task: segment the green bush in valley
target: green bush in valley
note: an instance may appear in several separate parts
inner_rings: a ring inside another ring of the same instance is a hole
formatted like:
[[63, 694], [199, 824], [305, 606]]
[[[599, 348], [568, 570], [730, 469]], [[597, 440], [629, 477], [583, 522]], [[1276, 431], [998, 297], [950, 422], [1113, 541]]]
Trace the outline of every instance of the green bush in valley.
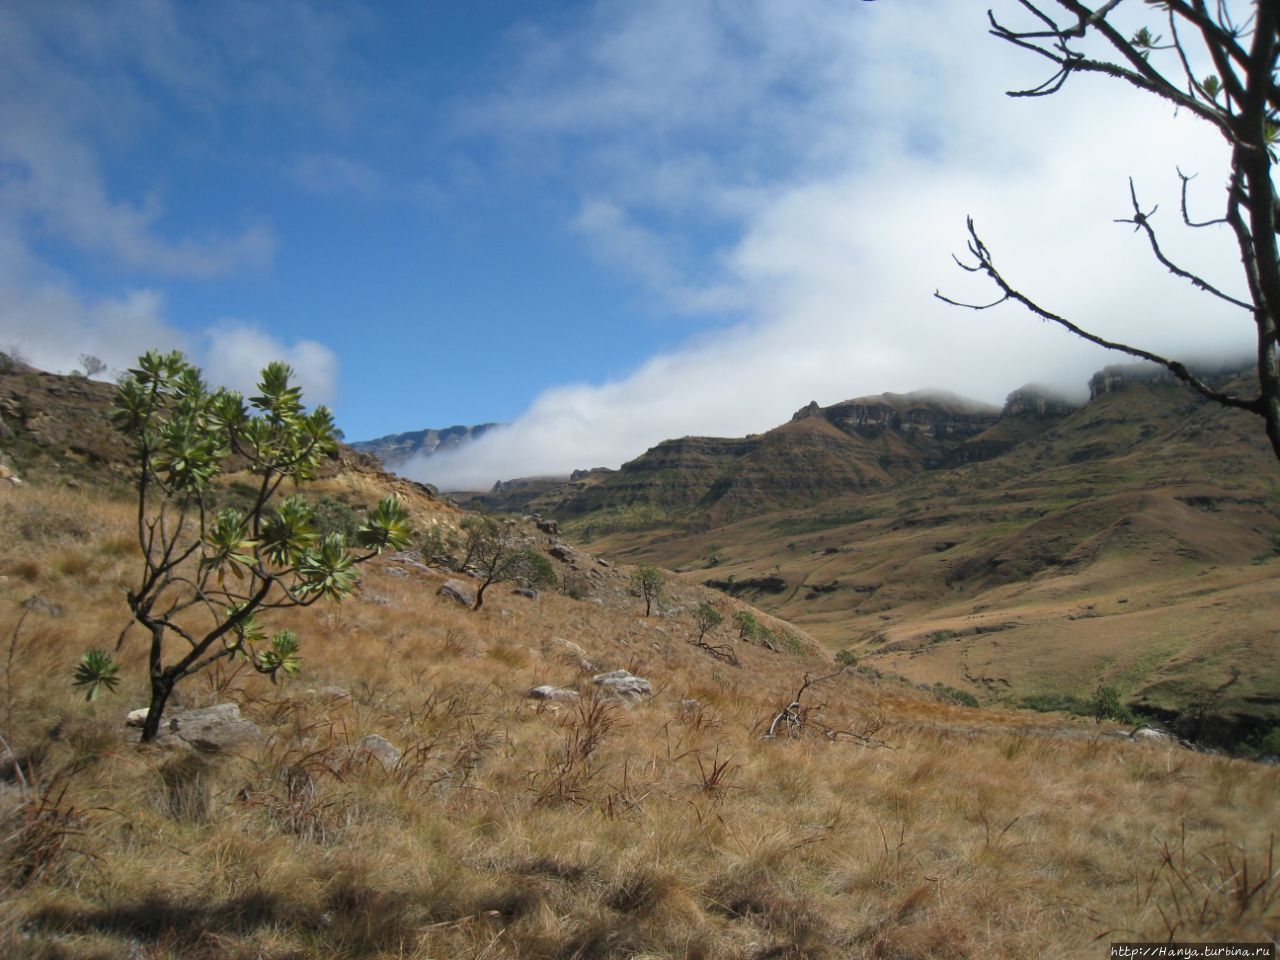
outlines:
[[980, 706], [978, 699], [972, 694], [968, 692], [943, 683], [935, 683], [933, 690], [938, 696], [964, 706], [976, 708]]

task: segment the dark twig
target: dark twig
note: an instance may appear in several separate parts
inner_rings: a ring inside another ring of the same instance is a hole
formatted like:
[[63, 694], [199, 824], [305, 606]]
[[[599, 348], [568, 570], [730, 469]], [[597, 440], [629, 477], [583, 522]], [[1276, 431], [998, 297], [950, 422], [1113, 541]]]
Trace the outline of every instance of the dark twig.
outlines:
[[1155, 363], [1165, 368], [1206, 398], [1223, 405], [1263, 414], [1262, 398], [1246, 399], [1233, 396], [1214, 389], [1188, 370], [1184, 364], [1143, 349], [1103, 338], [1084, 329], [1067, 319], [1044, 308], [1009, 284], [994, 265], [989, 250], [977, 234], [973, 220], [971, 216], [966, 220], [969, 237], [968, 248], [975, 261], [969, 265], [956, 258], [957, 263], [968, 272], [985, 273], [1003, 293], [1000, 298], [988, 304], [974, 304], [955, 300], [936, 291], [934, 296], [945, 303], [978, 311], [986, 310], [1008, 301], [1017, 302], [1042, 319], [1058, 324], [1079, 337], [1102, 347]]

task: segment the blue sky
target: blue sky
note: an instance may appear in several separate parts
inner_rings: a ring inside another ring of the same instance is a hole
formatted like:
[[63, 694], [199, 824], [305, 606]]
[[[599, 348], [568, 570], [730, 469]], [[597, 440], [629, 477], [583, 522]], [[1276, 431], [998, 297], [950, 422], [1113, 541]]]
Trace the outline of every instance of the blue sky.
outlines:
[[[933, 302], [933, 289], [985, 298], [950, 262], [972, 213], [1008, 271], [1050, 305], [1108, 334], [1179, 352], [1247, 349], [1249, 323], [1190, 297], [1145, 261], [1140, 242], [1110, 220], [1127, 212], [1127, 177], [1167, 211], [1177, 211], [1175, 163], [1204, 174], [1206, 209], [1217, 214], [1224, 150], [1193, 123], [1104, 81], [1081, 82], [1051, 100], [1011, 101], [1003, 90], [1042, 79], [1037, 62], [985, 35], [984, 7], [938, 0], [679, 0], [567, 2], [179, 2], [172, 0], [0, 2], [0, 345], [49, 370], [71, 370], [87, 352], [120, 370], [147, 347], [184, 348], [216, 381], [245, 389], [268, 358], [293, 362], [310, 398], [330, 404], [348, 438], [490, 420], [513, 424], [455, 459], [421, 465], [419, 476], [448, 488], [622, 462], [667, 436], [764, 431], [813, 399], [825, 404], [878, 391], [944, 388], [993, 402], [1030, 380], [1076, 389], [1110, 357], [1010, 309], [978, 316]], [[1234, 257], [1222, 237], [1169, 237], [1170, 247], [1231, 287]], [[1016, 2], [995, 9], [1016, 19]]]

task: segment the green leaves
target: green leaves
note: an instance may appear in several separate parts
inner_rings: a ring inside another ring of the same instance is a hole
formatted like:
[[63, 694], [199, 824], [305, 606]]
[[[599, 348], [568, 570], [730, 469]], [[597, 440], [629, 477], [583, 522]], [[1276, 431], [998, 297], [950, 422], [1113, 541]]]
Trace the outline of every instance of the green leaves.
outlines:
[[400, 550], [408, 546], [412, 537], [412, 530], [407, 511], [398, 499], [389, 496], [381, 500], [357, 531], [357, 542], [360, 547], [380, 552], [385, 549]]
[[271, 564], [284, 569], [299, 564], [304, 554], [313, 546], [317, 539], [314, 524], [314, 516], [310, 507], [301, 496], [293, 495], [286, 498], [274, 514], [264, 523], [262, 531], [262, 553]]
[[119, 666], [108, 652], [100, 649], [92, 649], [84, 654], [73, 675], [73, 686], [86, 688], [86, 701], [92, 701], [96, 699], [101, 689], [105, 688], [113, 693], [119, 682], [118, 672]]
[[318, 546], [307, 551], [299, 561], [298, 570], [302, 583], [298, 591], [301, 596], [308, 598], [316, 596], [334, 600], [341, 600], [351, 593], [359, 582], [354, 567], [354, 560], [347, 550], [345, 540], [340, 534], [331, 534], [323, 539]]
[[281, 672], [291, 677], [297, 675], [301, 667], [301, 660], [298, 654], [298, 639], [291, 631], [283, 630], [272, 636], [270, 649], [257, 653], [254, 662], [255, 669], [270, 676], [273, 683], [278, 683], [277, 673]]

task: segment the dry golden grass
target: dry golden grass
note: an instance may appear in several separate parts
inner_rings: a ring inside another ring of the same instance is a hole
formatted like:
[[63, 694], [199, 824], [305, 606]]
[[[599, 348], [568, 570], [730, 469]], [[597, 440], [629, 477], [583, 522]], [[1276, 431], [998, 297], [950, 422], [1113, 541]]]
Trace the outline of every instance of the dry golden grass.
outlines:
[[[0, 492], [4, 584], [0, 591], [0, 637], [8, 653], [2, 734], [18, 759], [4, 762], [0, 798], [0, 955], [18, 958], [520, 958], [822, 958], [1099, 957], [1109, 940], [1269, 940], [1280, 936], [1280, 882], [1273, 856], [1280, 769], [1108, 737], [1106, 729], [1017, 712], [954, 708], [909, 685], [840, 674], [805, 691], [811, 729], [875, 731], [882, 748], [839, 737], [760, 738], [806, 678], [835, 670], [820, 653], [775, 653], [735, 641], [740, 668], [693, 648], [688, 611], [705, 595], [678, 583], [671, 604], [684, 613], [648, 618], [626, 590], [627, 570], [595, 565], [594, 598], [577, 601], [550, 591], [531, 601], [498, 584], [478, 614], [436, 596], [445, 574], [387, 560], [366, 568], [362, 594], [341, 606], [313, 607], [277, 620], [303, 637], [304, 677], [279, 686], [230, 668], [189, 681], [178, 692], [184, 706], [233, 701], [265, 731], [264, 741], [233, 756], [134, 746], [123, 735], [123, 712], [144, 702], [143, 652], [136, 637], [124, 645], [121, 691], [88, 704], [70, 689], [70, 671], [85, 646], [113, 646], [126, 618], [122, 590], [133, 574], [128, 506], [30, 485]], [[535, 684], [576, 685], [617, 667], [651, 679], [655, 696], [637, 706], [589, 696], [576, 703], [534, 703], [526, 694]], [[402, 759], [388, 768], [352, 749], [371, 733], [399, 746]], [[34, 593], [63, 609], [63, 616], [22, 605]]]

